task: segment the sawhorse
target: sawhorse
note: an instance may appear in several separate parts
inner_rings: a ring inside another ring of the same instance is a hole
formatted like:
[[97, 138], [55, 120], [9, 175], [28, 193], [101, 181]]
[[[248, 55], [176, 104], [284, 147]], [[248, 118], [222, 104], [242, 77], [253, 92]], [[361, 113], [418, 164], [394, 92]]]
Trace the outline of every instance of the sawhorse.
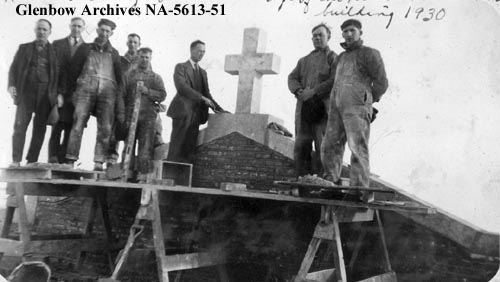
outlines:
[[[358, 282], [397, 282], [396, 275], [392, 270], [387, 249], [382, 223], [380, 219], [379, 211], [368, 208], [361, 208], [341, 207], [330, 205], [322, 205], [321, 210], [321, 217], [315, 229], [314, 234], [297, 275], [293, 282], [328, 282], [332, 281], [339, 282], [348, 282], [347, 274], [342, 247], [342, 242], [340, 232], [339, 223], [348, 223], [372, 221], [376, 218], [384, 252], [384, 274], [378, 275]], [[311, 273], [309, 271], [319, 247], [323, 241], [331, 242], [331, 249], [333, 254], [335, 269], [329, 269]], [[360, 246], [366, 232], [362, 231], [359, 235], [358, 242], [351, 258], [351, 267], [353, 264], [359, 251]]]
[[[33, 183], [12, 182], [7, 184], [7, 191], [9, 195], [6, 213], [0, 236], [0, 260], [3, 255], [10, 256], [17, 256], [22, 257], [27, 254], [32, 253], [53, 253], [69, 251], [78, 253], [77, 262], [78, 266], [85, 256], [85, 252], [92, 251], [112, 250], [116, 248], [116, 244], [112, 241], [112, 231], [107, 207], [105, 190], [88, 189], [84, 188], [71, 191], [67, 193], [58, 189], [58, 187], [45, 184]], [[83, 233], [71, 234], [55, 234], [33, 235], [27, 215], [27, 210], [24, 196], [28, 195], [33, 196], [67, 196], [71, 196], [92, 198], [92, 205], [88, 211], [87, 218], [83, 229]], [[96, 238], [93, 233], [94, 225], [97, 214], [98, 208], [100, 208], [106, 236], [105, 238]], [[11, 226], [13, 221], [13, 216], [17, 210], [19, 217], [18, 224], [19, 236], [10, 237]]]

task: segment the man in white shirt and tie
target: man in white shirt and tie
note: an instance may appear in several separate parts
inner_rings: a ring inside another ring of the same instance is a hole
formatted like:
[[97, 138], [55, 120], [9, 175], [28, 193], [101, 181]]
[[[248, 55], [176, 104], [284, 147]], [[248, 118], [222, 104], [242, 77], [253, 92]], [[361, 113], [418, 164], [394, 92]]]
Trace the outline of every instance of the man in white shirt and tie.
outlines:
[[172, 130], [167, 160], [176, 162], [193, 163], [195, 155], [196, 145], [200, 125], [206, 123], [208, 119], [208, 109], [210, 108], [216, 113], [220, 113], [225, 112], [215, 101], [210, 92], [208, 83], [207, 74], [203, 68], [199, 67], [199, 63], [205, 54], [205, 43], [198, 39], [190, 44], [190, 57], [188, 61], [176, 65], [174, 72], [174, 82], [177, 92], [167, 111], [167, 116], [172, 117]]
[[[77, 53], [77, 50], [86, 48], [86, 44], [83, 40], [81, 33], [85, 30], [85, 22], [82, 18], [76, 17], [71, 20], [69, 27], [70, 31], [69, 36], [54, 41], [53, 44], [56, 52], [59, 69], [58, 89], [59, 117], [59, 121], [52, 129], [51, 137], [49, 143], [49, 163], [65, 163], [65, 157], [68, 140], [72, 125], [73, 119], [74, 107], [72, 101], [72, 96], [76, 86], [76, 81], [82, 69], [85, 58], [80, 58]], [[64, 134], [62, 142], [61, 141], [61, 134]]]

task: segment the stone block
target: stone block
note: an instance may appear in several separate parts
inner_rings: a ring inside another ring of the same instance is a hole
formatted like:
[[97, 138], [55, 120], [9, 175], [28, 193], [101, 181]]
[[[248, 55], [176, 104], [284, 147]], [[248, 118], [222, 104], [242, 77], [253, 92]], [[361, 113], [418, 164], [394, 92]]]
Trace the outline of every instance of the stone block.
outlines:
[[267, 126], [270, 122], [284, 123], [281, 119], [268, 114], [210, 114], [207, 127], [204, 131], [202, 140], [198, 139], [199, 143], [201, 141], [198, 145], [209, 142], [220, 137], [224, 136], [236, 131], [249, 138], [261, 144], [267, 145], [266, 143], [268, 133]]
[[246, 190], [247, 185], [242, 183], [238, 183], [222, 182], [220, 185], [220, 189], [224, 191], [246, 191], [247, 189]]

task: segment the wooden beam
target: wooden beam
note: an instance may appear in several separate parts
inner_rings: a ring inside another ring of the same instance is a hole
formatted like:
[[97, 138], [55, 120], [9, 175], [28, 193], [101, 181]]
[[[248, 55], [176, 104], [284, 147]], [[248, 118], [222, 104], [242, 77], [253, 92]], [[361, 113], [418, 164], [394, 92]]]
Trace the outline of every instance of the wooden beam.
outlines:
[[374, 215], [374, 210], [372, 209], [360, 208], [355, 209], [349, 208], [344, 208], [343, 207], [335, 209], [335, 214], [337, 217], [339, 223], [343, 223], [348, 222], [348, 223], [359, 222], [373, 221]]
[[342, 248], [342, 244], [340, 234], [339, 224], [336, 216], [334, 214], [333, 219], [333, 224], [335, 236], [335, 240], [333, 243], [333, 247], [334, 251], [333, 253], [334, 257], [335, 269], [336, 269], [335, 273], [338, 281], [347, 282], [347, 275], [344, 261], [344, 257]]
[[[47, 183], [28, 183], [24, 182], [24, 194], [31, 196], [43, 196], [66, 197], [94, 197], [96, 191], [96, 187], [81, 185], [73, 184], [55, 185], [49, 182]], [[15, 187], [12, 185], [8, 185], [7, 190], [7, 194], [11, 195], [15, 195]]]
[[7, 180], [28, 179], [51, 179], [51, 172], [45, 169], [24, 167], [17, 168], [0, 168], [0, 178]]
[[4, 221], [0, 237], [3, 238], [7, 238], [10, 232], [10, 229], [13, 221], [13, 217], [15, 212], [15, 207], [8, 206], [6, 210]]
[[36, 241], [32, 241], [25, 245], [25, 252], [48, 253], [57, 252], [72, 251], [70, 252], [87, 251], [92, 252], [92, 251], [115, 250], [119, 249], [123, 244], [118, 243], [114, 244], [110, 243], [107, 239], [75, 239], [71, 240], [67, 239], [68, 240], [58, 240]]
[[155, 251], [156, 261], [159, 280], [161, 282], [169, 282], [168, 269], [166, 267], [165, 256], [164, 235], [162, 227], [159, 200], [158, 190], [154, 188], [151, 191], [151, 197], [150, 206], [152, 206], [153, 212], [152, 228], [153, 234], [153, 239]]
[[379, 233], [380, 235], [383, 248], [384, 255], [385, 261], [384, 271], [388, 272], [392, 272], [392, 269], [389, 257], [388, 248], [387, 250], [387, 245], [384, 232], [383, 226], [379, 213], [379, 211], [376, 211], [376, 216], [379, 229]]
[[17, 205], [18, 205], [17, 209], [19, 217], [19, 223], [18, 223], [20, 234], [20, 240], [24, 243], [29, 242], [30, 240], [30, 235], [29, 224], [27, 216], [27, 212], [24, 197], [24, 190], [23, 183], [16, 183], [16, 188], [15, 186], [16, 193]]
[[226, 262], [225, 256], [220, 252], [202, 252], [198, 253], [194, 253], [173, 255], [164, 256], [163, 264], [163, 268], [168, 271], [174, 271], [190, 269], [216, 265], [225, 264]]
[[22, 256], [24, 252], [23, 243], [19, 241], [10, 239], [0, 238], [0, 251], [3, 255], [4, 256]]
[[[213, 195], [238, 197], [279, 201], [295, 202], [338, 206], [364, 208], [369, 208], [383, 210], [395, 211], [413, 214], [431, 214], [435, 213], [435, 208], [430, 208], [426, 206], [416, 207], [410, 207], [395, 205], [380, 205], [368, 203], [334, 200], [311, 198], [304, 198], [286, 195], [282, 195], [270, 192], [262, 191], [222, 191], [218, 189], [181, 186], [164, 186], [149, 184], [142, 184], [118, 182], [100, 180], [98, 181], [61, 180], [57, 179], [53, 180], [27, 179], [15, 179], [16, 182], [46, 183], [55, 184], [93, 186], [97, 188], [115, 188], [119, 189], [128, 188], [140, 189], [145, 188], [154, 188], [160, 191], [183, 192], [187, 193]], [[0, 178], [0, 182], [2, 181], [9, 182], [7, 180]]]
[[322, 241], [322, 239], [313, 237], [309, 245], [303, 260], [300, 267], [299, 271], [296, 277], [295, 278], [294, 282], [299, 282], [303, 281], [306, 277], [309, 270], [315, 257], [315, 255]]

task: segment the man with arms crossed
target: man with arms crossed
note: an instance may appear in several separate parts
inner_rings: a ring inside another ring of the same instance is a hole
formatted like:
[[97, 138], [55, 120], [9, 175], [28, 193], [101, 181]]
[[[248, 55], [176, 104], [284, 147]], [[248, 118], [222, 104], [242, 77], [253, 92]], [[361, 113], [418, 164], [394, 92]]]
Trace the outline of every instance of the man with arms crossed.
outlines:
[[[334, 73], [333, 64], [336, 54], [329, 48], [328, 43], [331, 36], [331, 30], [324, 24], [319, 24], [312, 29], [312, 40], [315, 49], [306, 56], [299, 60], [296, 67], [288, 76], [288, 86], [290, 91], [294, 94], [297, 99], [295, 115], [295, 134], [294, 155], [296, 175], [301, 176], [309, 174], [317, 174], [321, 175], [323, 171], [321, 167], [320, 156], [320, 151], [322, 139], [325, 132], [327, 120], [327, 111], [329, 104], [329, 96], [334, 80]], [[315, 151], [313, 152], [313, 142]]]

